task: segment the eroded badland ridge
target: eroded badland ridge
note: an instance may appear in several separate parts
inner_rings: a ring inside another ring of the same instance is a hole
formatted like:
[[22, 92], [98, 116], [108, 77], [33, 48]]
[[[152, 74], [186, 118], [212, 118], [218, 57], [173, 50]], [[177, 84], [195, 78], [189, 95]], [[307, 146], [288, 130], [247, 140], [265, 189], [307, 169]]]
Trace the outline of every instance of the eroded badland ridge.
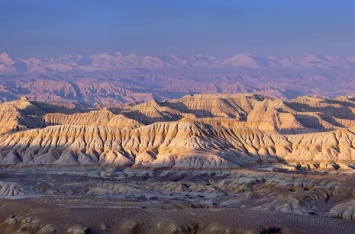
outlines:
[[30, 233], [73, 233], [77, 231], [83, 233], [144, 233], [353, 233], [355, 224], [355, 206], [355, 187], [354, 183], [355, 155], [355, 96], [343, 96], [325, 99], [313, 96], [306, 96], [285, 100], [254, 94], [203, 94], [187, 95], [182, 98], [160, 101], [154, 99], [136, 104], [125, 104], [98, 109], [77, 105], [59, 105], [30, 100], [24, 96], [18, 100], [0, 103], [0, 212], [0, 229], [7, 233], [26, 231]]
[[313, 169], [322, 168], [348, 169], [354, 167], [353, 163], [355, 155], [354, 139], [355, 115], [355, 99], [349, 96], [332, 99], [322, 99], [314, 97], [301, 97], [287, 101], [251, 94], [217, 95], [202, 95], [198, 94], [168, 101], [153, 100], [135, 105], [126, 105], [118, 108], [95, 110], [90, 111], [77, 108], [70, 109], [63, 107], [30, 101], [26, 98], [1, 104], [1, 120], [0, 163], [21, 165], [42, 164], [99, 164], [123, 166], [129, 166], [189, 168], [230, 168], [263, 162], [270, 163], [291, 164]]

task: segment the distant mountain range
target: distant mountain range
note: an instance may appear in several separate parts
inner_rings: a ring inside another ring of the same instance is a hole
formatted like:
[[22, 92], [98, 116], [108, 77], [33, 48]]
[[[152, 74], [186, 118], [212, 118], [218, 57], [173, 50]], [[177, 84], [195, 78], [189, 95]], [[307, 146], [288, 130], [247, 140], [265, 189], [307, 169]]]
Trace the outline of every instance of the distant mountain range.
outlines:
[[210, 56], [179, 56], [171, 54], [164, 56], [138, 56], [134, 54], [124, 55], [120, 53], [108, 54], [107, 53], [89, 56], [78, 56], [66, 55], [56, 58], [46, 58], [42, 59], [36, 58], [30, 58], [26, 59], [18, 58], [12, 58], [8, 53], [0, 53], [0, 74], [24, 74], [75, 73], [122, 72], [130, 72], [134, 71], [138, 72], [161, 71], [201, 71], [221, 70], [228, 71], [236, 68], [243, 69], [263, 69], [267, 68], [276, 69], [282, 68], [287, 69], [355, 69], [355, 56], [344, 57], [327, 55], [321, 56], [310, 54], [291, 57], [261, 57], [248, 54], [238, 54], [229, 58], [224, 59], [220, 59]]
[[46, 58], [42, 59], [34, 58], [24, 59], [12, 57], [6, 53], [0, 53], [0, 101], [13, 101], [24, 95], [33, 100], [41, 101], [70, 106], [84, 105], [91, 107], [109, 107], [118, 106], [123, 103], [148, 101], [153, 98], [160, 100], [175, 98], [179, 98], [187, 94], [193, 94], [204, 93], [208, 94], [255, 93], [278, 98], [289, 99], [304, 95], [315, 95], [325, 97], [331, 97], [355, 94], [355, 56], [342, 57], [338, 56], [324, 56], [308, 55], [289, 57], [262, 57], [246, 54], [238, 54], [225, 60], [209, 56], [179, 56], [173, 55], [140, 57], [136, 55], [108, 54], [93, 55], [85, 57], [68, 55], [57, 58]]

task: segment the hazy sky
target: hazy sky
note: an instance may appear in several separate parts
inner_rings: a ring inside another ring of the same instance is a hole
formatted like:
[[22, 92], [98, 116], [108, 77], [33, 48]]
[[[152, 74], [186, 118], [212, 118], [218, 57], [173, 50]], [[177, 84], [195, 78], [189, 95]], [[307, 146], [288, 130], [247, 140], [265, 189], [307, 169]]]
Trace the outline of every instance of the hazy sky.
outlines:
[[85, 55], [120, 51], [124, 53], [135, 53], [139, 55], [161, 55], [170, 53], [187, 55], [198, 54], [227, 57], [237, 53], [249, 53], [257, 55], [298, 55], [307, 53], [341, 55], [355, 54], [355, 0], [192, 0], [48, 0], [0, 0], [0, 52], [6, 52], [15, 57], [54, 57], [65, 54], [80, 54]]

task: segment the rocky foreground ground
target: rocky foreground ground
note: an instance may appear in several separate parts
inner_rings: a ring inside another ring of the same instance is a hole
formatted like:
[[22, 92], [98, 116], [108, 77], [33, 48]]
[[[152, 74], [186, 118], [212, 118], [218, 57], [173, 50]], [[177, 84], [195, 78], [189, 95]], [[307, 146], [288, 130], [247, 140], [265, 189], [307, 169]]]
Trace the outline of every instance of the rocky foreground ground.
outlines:
[[2, 233], [172, 233], [353, 233], [355, 226], [355, 203], [354, 196], [355, 192], [354, 175], [343, 172], [326, 173], [301, 171], [287, 172], [275, 172], [263, 167], [246, 169], [228, 170], [183, 171], [161, 170], [145, 170], [124, 168], [72, 167], [7, 167], [1, 169], [0, 229]]

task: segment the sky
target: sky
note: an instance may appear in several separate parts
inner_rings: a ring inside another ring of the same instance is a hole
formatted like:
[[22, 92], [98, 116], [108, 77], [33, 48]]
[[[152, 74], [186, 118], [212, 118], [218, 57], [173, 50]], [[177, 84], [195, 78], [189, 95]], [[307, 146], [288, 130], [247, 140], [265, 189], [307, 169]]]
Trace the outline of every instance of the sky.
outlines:
[[291, 56], [311, 53], [316, 54], [346, 55], [355, 54], [355, 1], [351, 0], [195, 0], [69, 0], [65, 1], [55, 0], [0, 0], [0, 52], [6, 52], [15, 57], [54, 57], [66, 54], [79, 55], [86, 55], [121, 52], [125, 54], [134, 53], [141, 56], [174, 54], [183, 55], [210, 55], [223, 58], [239, 53], [247, 53], [262, 56]]

